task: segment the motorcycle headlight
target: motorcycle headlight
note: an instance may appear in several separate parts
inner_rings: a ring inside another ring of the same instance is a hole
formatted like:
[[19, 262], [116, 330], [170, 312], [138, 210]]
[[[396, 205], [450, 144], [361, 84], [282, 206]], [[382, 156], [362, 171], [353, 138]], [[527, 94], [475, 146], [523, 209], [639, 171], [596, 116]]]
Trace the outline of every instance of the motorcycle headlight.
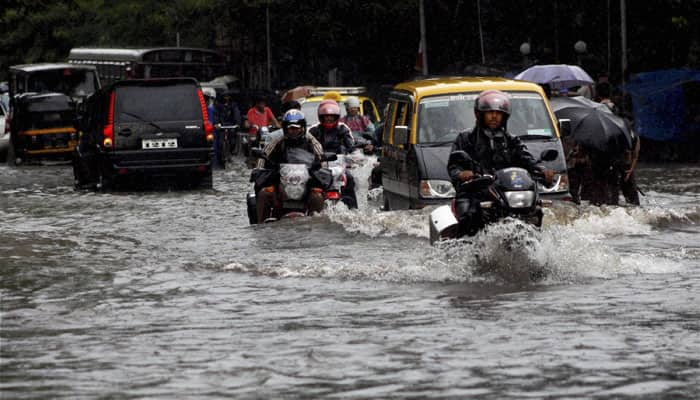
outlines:
[[511, 191], [509, 192], [505, 192], [505, 196], [508, 203], [509, 207], [514, 208], [528, 208], [532, 206], [534, 202], [535, 196], [534, 191]]
[[450, 198], [454, 197], [456, 193], [454, 187], [450, 181], [440, 180], [422, 180], [420, 183], [420, 195], [424, 198]]

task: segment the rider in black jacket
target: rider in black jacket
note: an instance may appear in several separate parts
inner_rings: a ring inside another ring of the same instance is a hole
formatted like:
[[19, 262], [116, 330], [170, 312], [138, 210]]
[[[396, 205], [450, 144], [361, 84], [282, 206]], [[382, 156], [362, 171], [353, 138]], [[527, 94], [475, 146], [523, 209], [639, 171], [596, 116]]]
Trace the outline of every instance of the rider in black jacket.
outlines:
[[482, 228], [479, 201], [479, 193], [464, 193], [459, 191], [460, 183], [468, 181], [479, 175], [492, 174], [497, 170], [509, 167], [522, 167], [531, 173], [543, 175], [546, 183], [551, 184], [554, 174], [553, 170], [541, 168], [517, 136], [511, 135], [506, 128], [508, 118], [511, 112], [509, 96], [505, 93], [497, 90], [488, 90], [479, 94], [475, 101], [474, 110], [476, 121], [475, 127], [459, 134], [452, 146], [452, 152], [463, 150], [472, 158], [469, 162], [459, 162], [452, 159], [448, 162], [448, 172], [458, 194], [456, 205], [456, 211], [459, 221], [461, 230], [468, 235], [474, 235]]
[[[324, 151], [339, 154], [347, 154], [353, 151], [354, 145], [354, 139], [351, 131], [349, 127], [343, 123], [339, 122], [340, 116], [340, 109], [337, 103], [333, 100], [323, 100], [319, 106], [318, 111], [318, 115], [319, 123], [310, 128], [309, 133], [315, 137], [322, 145]], [[343, 202], [350, 208], [357, 208], [357, 201], [355, 191], [355, 184], [353, 176], [346, 169], [346, 185], [343, 189]]]
[[[291, 148], [302, 148], [315, 155], [316, 161], [321, 162], [323, 151], [321, 144], [311, 135], [305, 132], [306, 122], [303, 112], [292, 108], [283, 115], [282, 126], [284, 135], [271, 141], [263, 150], [267, 159], [258, 159], [258, 168], [272, 169], [278, 168], [279, 164], [287, 162], [287, 150]], [[270, 211], [274, 206], [277, 194], [275, 182], [265, 182], [264, 186], [257, 189], [256, 198], [257, 220], [261, 223], [271, 216]], [[307, 207], [309, 212], [322, 212], [324, 200], [322, 193], [318, 191], [310, 191], [307, 200]]]

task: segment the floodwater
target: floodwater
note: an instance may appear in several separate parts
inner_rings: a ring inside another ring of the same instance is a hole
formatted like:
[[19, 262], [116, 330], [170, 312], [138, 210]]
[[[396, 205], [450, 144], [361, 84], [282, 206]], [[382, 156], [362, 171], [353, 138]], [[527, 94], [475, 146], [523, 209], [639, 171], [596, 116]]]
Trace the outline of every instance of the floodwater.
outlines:
[[[381, 192], [361, 189], [361, 210], [349, 211], [340, 206], [319, 216], [249, 227], [243, 199], [249, 187], [247, 168], [238, 161], [224, 171], [215, 171], [213, 191], [113, 193], [74, 192], [70, 166], [0, 167], [0, 399], [200, 399], [335, 398], [626, 399], [697, 399], [700, 395], [700, 165], [642, 165], [638, 177], [645, 194], [640, 208], [558, 205], [546, 211], [545, 225], [540, 233], [514, 223], [499, 225], [471, 242], [447, 242], [433, 249], [428, 242], [427, 210], [380, 212]], [[548, 271], [545, 280], [531, 283], [524, 272], [533, 267]], [[370, 173], [367, 166], [357, 172], [359, 183]]]

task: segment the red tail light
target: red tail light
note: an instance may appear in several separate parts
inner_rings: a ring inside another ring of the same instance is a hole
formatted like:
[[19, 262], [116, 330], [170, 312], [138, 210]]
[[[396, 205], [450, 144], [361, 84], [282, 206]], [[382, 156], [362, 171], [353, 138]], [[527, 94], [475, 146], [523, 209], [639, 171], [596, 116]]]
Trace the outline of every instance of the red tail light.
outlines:
[[197, 92], [199, 99], [201, 107], [202, 112], [204, 129], [206, 137], [207, 143], [212, 143], [214, 139], [213, 131], [214, 131], [213, 127], [209, 121], [205, 98], [201, 89], [198, 89]]
[[114, 130], [114, 115], [115, 99], [116, 93], [112, 92], [110, 96], [109, 108], [108, 112], [107, 125], [104, 126], [103, 131], [103, 146], [106, 148], [113, 148]]
[[331, 200], [339, 200], [341, 197], [338, 191], [330, 191], [330, 192], [326, 192], [326, 199]]

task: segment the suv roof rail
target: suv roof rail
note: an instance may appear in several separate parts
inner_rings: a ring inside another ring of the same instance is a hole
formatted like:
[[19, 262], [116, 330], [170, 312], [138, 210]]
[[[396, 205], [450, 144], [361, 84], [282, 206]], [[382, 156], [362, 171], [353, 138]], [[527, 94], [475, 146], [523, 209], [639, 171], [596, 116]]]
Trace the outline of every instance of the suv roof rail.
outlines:
[[342, 87], [326, 86], [315, 86], [311, 88], [311, 95], [316, 96], [322, 95], [330, 91], [334, 91], [343, 94], [360, 94], [368, 92], [365, 86], [346, 86]]

